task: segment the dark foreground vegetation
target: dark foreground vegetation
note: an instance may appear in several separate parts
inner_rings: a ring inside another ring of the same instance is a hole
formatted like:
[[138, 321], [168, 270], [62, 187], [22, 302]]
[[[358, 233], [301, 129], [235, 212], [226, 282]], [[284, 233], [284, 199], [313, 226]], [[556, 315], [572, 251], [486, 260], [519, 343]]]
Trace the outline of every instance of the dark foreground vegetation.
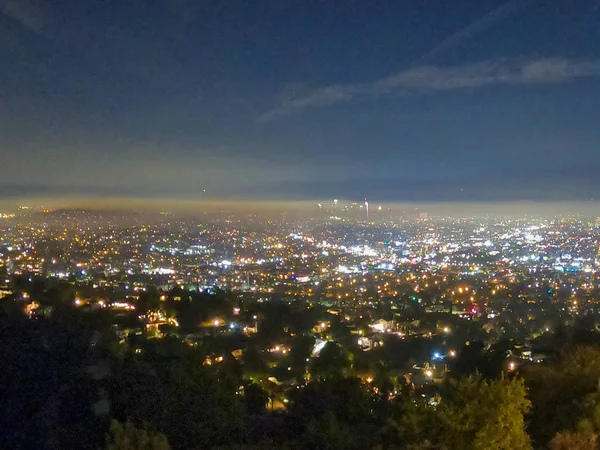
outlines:
[[254, 370], [250, 350], [244, 359], [227, 358], [222, 364], [206, 364], [211, 339], [193, 346], [174, 333], [164, 333], [160, 339], [140, 336], [122, 342], [115, 331], [115, 317], [108, 309], [86, 310], [76, 307], [57, 290], [45, 289], [39, 296], [50, 314], [28, 314], [20, 300], [10, 297], [0, 300], [0, 448], [65, 449], [320, 449], [597, 449], [597, 434], [600, 430], [600, 336], [594, 331], [570, 328], [546, 338], [547, 360], [523, 365], [516, 371], [504, 373], [501, 345], [487, 350], [473, 342], [442, 380], [424, 389], [394, 378], [381, 363], [374, 379], [367, 384], [352, 372], [353, 357], [328, 349], [315, 361], [313, 376], [287, 394], [285, 408], [273, 409], [267, 392], [247, 375]]

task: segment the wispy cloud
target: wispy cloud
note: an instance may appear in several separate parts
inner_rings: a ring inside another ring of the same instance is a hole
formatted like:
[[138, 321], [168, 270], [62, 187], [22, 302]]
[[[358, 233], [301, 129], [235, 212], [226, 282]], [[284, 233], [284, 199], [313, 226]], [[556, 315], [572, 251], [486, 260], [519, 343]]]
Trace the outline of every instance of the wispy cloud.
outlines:
[[504, 3], [447, 38], [416, 60], [414, 65], [421, 65], [430, 61], [440, 54], [470, 39], [477, 34], [487, 29], [494, 24], [510, 16], [515, 14], [537, 0], [511, 0]]
[[352, 100], [355, 96], [359, 94], [362, 88], [357, 85], [333, 85], [315, 89], [311, 91], [298, 94], [288, 94], [281, 100], [280, 104], [259, 117], [259, 122], [265, 122], [277, 117], [285, 115], [293, 111], [310, 108], [323, 107]]
[[347, 102], [361, 98], [378, 98], [397, 95], [481, 88], [499, 85], [526, 85], [567, 83], [576, 79], [600, 75], [600, 60], [571, 60], [563, 58], [544, 58], [520, 62], [509, 62], [505, 60], [489, 60], [457, 66], [442, 67], [433, 65], [414, 67], [370, 83], [358, 84], [340, 84], [322, 87], [300, 95], [286, 97], [276, 106], [258, 118], [263, 122], [301, 110], [332, 105]]
[[46, 13], [38, 2], [31, 0], [0, 0], [0, 14], [5, 16], [19, 23], [24, 27], [37, 34], [44, 34], [44, 30], [46, 23]]

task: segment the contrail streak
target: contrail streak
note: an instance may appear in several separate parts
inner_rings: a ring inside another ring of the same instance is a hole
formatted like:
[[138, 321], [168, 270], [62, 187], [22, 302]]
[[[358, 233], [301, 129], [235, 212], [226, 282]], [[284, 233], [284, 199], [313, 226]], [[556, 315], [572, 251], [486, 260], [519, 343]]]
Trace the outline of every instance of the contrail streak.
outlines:
[[442, 41], [442, 42], [413, 62], [413, 66], [427, 63], [441, 53], [453, 47], [470, 38], [476, 34], [483, 31], [496, 22], [516, 13], [522, 9], [536, 1], [537, 0], [510, 0], [465, 27], [456, 33]]

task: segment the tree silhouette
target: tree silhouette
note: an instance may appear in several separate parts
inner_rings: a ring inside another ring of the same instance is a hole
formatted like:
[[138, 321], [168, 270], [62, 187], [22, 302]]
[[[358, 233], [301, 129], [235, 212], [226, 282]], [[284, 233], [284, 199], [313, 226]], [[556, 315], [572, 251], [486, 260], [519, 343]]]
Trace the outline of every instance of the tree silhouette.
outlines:
[[126, 422], [124, 425], [114, 419], [111, 422], [109, 435], [107, 441], [106, 450], [170, 450], [171, 448], [166, 437], [159, 433], [155, 433], [143, 428], [137, 428], [130, 422]]
[[245, 387], [244, 392], [244, 399], [246, 406], [247, 412], [252, 415], [258, 415], [262, 414], [266, 412], [266, 407], [269, 401], [269, 398], [267, 394], [258, 384], [254, 383], [250, 383]]
[[471, 450], [530, 449], [531, 445], [525, 429], [524, 414], [528, 411], [530, 404], [525, 395], [525, 387], [522, 380], [510, 380], [503, 378], [499, 380], [488, 381], [473, 376], [458, 382], [450, 389], [449, 393], [435, 409], [427, 405], [411, 406], [400, 419], [401, 433], [408, 443], [423, 445], [441, 446], [450, 450]]
[[351, 363], [350, 356], [340, 345], [333, 342], [328, 342], [321, 350], [318, 357], [313, 360], [311, 371], [314, 376], [327, 378], [328, 377], [341, 377], [344, 373], [346, 369], [350, 367]]

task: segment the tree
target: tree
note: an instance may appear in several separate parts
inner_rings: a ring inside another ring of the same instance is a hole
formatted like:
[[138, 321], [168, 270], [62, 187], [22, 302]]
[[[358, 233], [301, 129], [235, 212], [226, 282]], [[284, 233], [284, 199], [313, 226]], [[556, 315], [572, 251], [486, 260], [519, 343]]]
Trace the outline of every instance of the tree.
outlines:
[[335, 415], [331, 412], [319, 419], [311, 418], [302, 437], [302, 441], [307, 448], [327, 450], [343, 450], [357, 448], [357, 444], [353, 437], [351, 430], [348, 429], [348, 425], [340, 424]]
[[0, 427], [0, 448], [91, 448], [102, 442], [105, 419], [94, 412], [94, 404], [100, 400], [100, 380], [93, 376], [92, 366], [104, 360], [105, 352], [99, 331], [86, 322], [75, 317], [69, 321], [55, 315], [50, 318], [27, 319], [20, 311], [13, 311], [9, 314], [0, 314], [0, 353], [2, 360], [2, 369], [0, 373]]
[[328, 436], [330, 446], [307, 447], [311, 448], [338, 448], [336, 445], [351, 441], [353, 445], [339, 448], [371, 448], [376, 434], [377, 427], [372, 419], [373, 399], [358, 378], [330, 378], [313, 381], [306, 386], [290, 393], [290, 400], [289, 413], [293, 423], [298, 424], [304, 431], [302, 439], [310, 437], [311, 442], [315, 442], [317, 436], [322, 436], [325, 442], [324, 434]]
[[597, 435], [590, 433], [575, 433], [566, 431], [568, 432], [557, 433], [549, 444], [549, 450], [597, 450]]
[[454, 383], [449, 393], [436, 408], [426, 405], [410, 406], [400, 420], [401, 435], [408, 444], [428, 444], [442, 446], [450, 450], [471, 450], [530, 449], [531, 445], [525, 429], [524, 415], [531, 405], [526, 396], [525, 386], [522, 380], [501, 378], [495, 381], [487, 381], [477, 377], [470, 377]]
[[576, 404], [577, 407], [571, 409], [571, 416], [580, 416], [574, 430], [564, 430], [556, 434], [550, 442], [549, 446], [552, 450], [556, 450], [579, 449], [577, 450], [597, 449], [597, 438], [600, 431], [600, 392], [596, 392], [587, 396], [583, 401]]
[[337, 377], [342, 376], [347, 368], [349, 368], [351, 363], [349, 354], [339, 345], [333, 342], [328, 342], [321, 350], [319, 356], [313, 360], [311, 371], [315, 376], [324, 378], [331, 377]]
[[382, 398], [386, 399], [389, 394], [394, 390], [394, 382], [392, 378], [391, 371], [390, 367], [381, 361], [377, 361], [375, 365], [375, 374], [373, 383], [377, 388]]
[[484, 344], [480, 341], [474, 341], [463, 346], [463, 347], [458, 353], [458, 355], [451, 365], [451, 372], [456, 377], [464, 377], [473, 375], [477, 372], [488, 372], [487, 367], [487, 361]]
[[269, 397], [265, 391], [256, 383], [250, 383], [244, 390], [244, 398], [246, 406], [247, 412], [252, 415], [258, 415], [262, 414], [266, 411], [266, 407], [269, 401]]
[[140, 294], [139, 299], [136, 303], [138, 312], [142, 314], [147, 314], [151, 310], [155, 310], [160, 308], [161, 304], [159, 294], [156, 288], [149, 288], [147, 291]]
[[293, 373], [296, 377], [296, 384], [304, 384], [308, 362], [315, 344], [315, 338], [311, 336], [298, 335], [290, 338], [290, 349], [288, 361]]
[[[237, 387], [222, 378], [221, 374], [213, 367], [203, 366], [204, 354], [172, 341], [169, 348], [160, 347], [161, 343], [153, 344], [147, 343], [142, 355], [131, 355], [125, 358], [116, 369], [110, 383], [111, 413], [119, 420], [129, 419], [139, 423], [146, 423], [150, 426], [165, 433], [173, 447], [183, 449], [205, 447], [231, 442], [240, 428], [240, 421], [244, 418], [241, 400], [235, 393]], [[160, 346], [154, 351], [152, 345]]]
[[265, 355], [254, 341], [249, 341], [246, 348], [243, 353], [241, 359], [244, 366], [244, 370], [245, 374], [250, 376], [255, 379], [267, 379], [269, 370], [267, 362], [265, 359]]
[[45, 303], [55, 306], [72, 306], [75, 299], [75, 290], [72, 284], [66, 281], [61, 280], [52, 284], [41, 297], [45, 299]]
[[[529, 396], [533, 405], [529, 418], [531, 435], [535, 442], [545, 446], [559, 430], [575, 430], [582, 419], [593, 417], [594, 408], [591, 395], [597, 393], [600, 376], [600, 349], [592, 347], [577, 347], [568, 349], [561, 354], [558, 360], [547, 364], [537, 364], [528, 366], [521, 372], [527, 384]], [[566, 407], [570, 410], [569, 414], [564, 413]]]
[[144, 428], [137, 428], [130, 422], [126, 422], [125, 426], [116, 420], [112, 420], [109, 433], [107, 440], [106, 450], [170, 450], [171, 448], [166, 437], [163, 434], [151, 432]]
[[473, 449], [527, 449], [531, 447], [525, 428], [524, 415], [530, 407], [530, 403], [526, 396], [525, 386], [522, 380], [508, 380], [504, 378], [490, 382], [469, 378], [459, 383], [455, 392], [456, 396], [444, 412], [444, 419], [452, 425], [450, 435], [455, 437], [456, 448], [465, 448], [463, 443], [471, 441]]

